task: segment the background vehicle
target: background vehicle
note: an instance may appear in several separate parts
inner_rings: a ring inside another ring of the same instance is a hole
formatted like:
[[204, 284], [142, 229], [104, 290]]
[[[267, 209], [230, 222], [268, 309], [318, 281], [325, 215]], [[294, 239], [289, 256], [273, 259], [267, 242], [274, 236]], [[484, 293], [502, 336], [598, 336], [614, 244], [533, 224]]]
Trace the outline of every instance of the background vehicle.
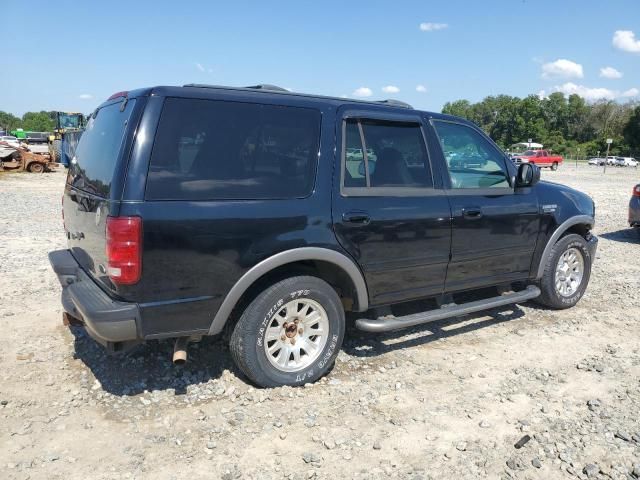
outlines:
[[37, 144], [47, 144], [49, 141], [49, 137], [51, 136], [51, 132], [41, 132], [27, 131], [25, 134], [25, 139], [26, 143], [30, 145]]
[[51, 162], [48, 154], [40, 154], [30, 151], [24, 146], [15, 147], [0, 139], [0, 170], [25, 170], [34, 173], [40, 173], [57, 168], [57, 164]]
[[5, 160], [3, 159], [8, 159], [15, 154], [16, 154], [17, 148], [12, 146], [0, 138], [0, 161]]
[[26, 139], [26, 133], [28, 133], [21, 128], [16, 128], [18, 129], [11, 130], [9, 133], [14, 136], [18, 138], [20, 140]]
[[20, 146], [20, 142], [18, 138], [14, 136], [0, 136], [0, 142], [3, 142], [14, 148], [19, 148]]
[[55, 128], [53, 134], [49, 138], [50, 147], [49, 152], [53, 161], [68, 166], [75, 153], [75, 149], [85, 127], [86, 120], [84, 115], [80, 113], [60, 112], [55, 112]]
[[531, 163], [536, 165], [539, 167], [548, 167], [552, 170], [557, 170], [558, 166], [563, 162], [563, 157], [550, 154], [547, 150], [527, 150], [521, 155], [514, 157], [516, 164], [525, 163]]
[[633, 189], [631, 198], [629, 203], [628, 214], [628, 222], [631, 227], [640, 227], [640, 184], [636, 184]]
[[630, 157], [616, 157], [616, 163], [614, 163], [618, 166], [622, 166], [637, 167], [638, 163], [634, 158]]
[[593, 157], [588, 160], [588, 164], [591, 165], [601, 166], [605, 164], [606, 160], [606, 159], [598, 157]]
[[617, 161], [615, 156], [607, 156], [605, 160], [606, 164], [609, 166], [615, 166], [617, 165]]
[[[92, 115], [70, 168], [63, 196], [64, 227], [69, 249], [50, 252], [50, 261], [63, 286], [62, 301], [66, 313], [84, 322], [88, 333], [112, 351], [123, 350], [139, 341], [176, 337], [174, 360], [184, 362], [189, 339], [230, 331], [230, 354], [249, 379], [260, 386], [301, 385], [317, 380], [332, 367], [343, 339], [348, 311], [359, 329], [371, 332], [389, 331], [531, 299], [553, 309], [569, 308], [579, 301], [587, 286], [598, 239], [589, 233], [594, 223], [595, 205], [586, 194], [555, 183], [540, 182], [540, 168], [528, 162], [516, 167], [475, 124], [453, 116], [418, 111], [404, 105], [297, 94], [270, 86], [239, 88], [189, 85], [151, 88], [115, 94]], [[431, 298], [446, 306], [412, 314], [380, 315], [381, 308]], [[363, 153], [362, 161], [352, 161], [359, 148]], [[461, 292], [479, 297], [470, 302]]]

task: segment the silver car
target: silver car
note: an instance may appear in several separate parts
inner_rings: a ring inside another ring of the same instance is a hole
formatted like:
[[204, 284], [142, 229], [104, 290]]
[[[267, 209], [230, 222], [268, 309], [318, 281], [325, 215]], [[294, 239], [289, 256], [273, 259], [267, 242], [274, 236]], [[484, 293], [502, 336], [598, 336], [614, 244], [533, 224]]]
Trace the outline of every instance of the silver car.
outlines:
[[637, 167], [638, 163], [634, 158], [630, 157], [616, 157], [616, 165], [619, 166], [624, 166]]

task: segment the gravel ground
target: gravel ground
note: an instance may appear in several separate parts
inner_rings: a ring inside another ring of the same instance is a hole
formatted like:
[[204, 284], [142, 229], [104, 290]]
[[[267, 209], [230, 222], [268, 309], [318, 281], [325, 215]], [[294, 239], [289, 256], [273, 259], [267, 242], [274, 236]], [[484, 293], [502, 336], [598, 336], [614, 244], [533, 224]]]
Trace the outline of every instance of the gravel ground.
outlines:
[[640, 236], [626, 226], [626, 208], [631, 189], [640, 177], [638, 170], [610, 168], [604, 176], [600, 168], [564, 166], [557, 172], [544, 172], [542, 177], [573, 185], [596, 199], [599, 249], [588, 293], [575, 308], [560, 312], [541, 309], [532, 304], [514, 306], [390, 334], [367, 334], [350, 329], [334, 370], [317, 384], [301, 388], [254, 389], [235, 371], [224, 343], [209, 338], [191, 347], [189, 364], [181, 369], [170, 364], [171, 342], [151, 342], [125, 357], [109, 357], [78, 328], [62, 327], [58, 283], [48, 266], [47, 251], [64, 246], [60, 213], [60, 196], [65, 174], [0, 174], [0, 325], [4, 333], [0, 341], [0, 479], [168, 478], [276, 479], [337, 478], [378, 479], [503, 478], [640, 478], [640, 346], [638, 325]]

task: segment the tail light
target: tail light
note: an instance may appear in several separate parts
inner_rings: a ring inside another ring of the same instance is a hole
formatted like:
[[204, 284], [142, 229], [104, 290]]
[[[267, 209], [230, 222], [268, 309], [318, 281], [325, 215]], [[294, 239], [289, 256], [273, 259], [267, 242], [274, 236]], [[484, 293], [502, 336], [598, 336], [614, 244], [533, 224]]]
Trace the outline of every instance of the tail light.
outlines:
[[632, 195], [638, 197], [640, 197], [640, 183], [633, 188]]
[[106, 228], [106, 240], [107, 274], [114, 283], [121, 285], [131, 285], [136, 283], [140, 280], [142, 268], [142, 219], [138, 217], [107, 217]]

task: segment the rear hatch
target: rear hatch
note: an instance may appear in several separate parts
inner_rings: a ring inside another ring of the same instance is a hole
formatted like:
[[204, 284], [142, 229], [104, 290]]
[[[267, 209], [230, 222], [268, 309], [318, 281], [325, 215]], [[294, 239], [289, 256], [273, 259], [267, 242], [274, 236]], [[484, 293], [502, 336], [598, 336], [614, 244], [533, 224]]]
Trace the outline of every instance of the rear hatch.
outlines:
[[90, 118], [75, 151], [75, 155], [70, 164], [63, 199], [63, 212], [65, 228], [69, 248], [81, 267], [105, 289], [116, 293], [116, 288], [107, 276], [106, 265], [106, 220], [109, 215], [117, 215], [119, 205], [120, 193], [115, 191], [124, 176], [126, 141], [127, 135], [135, 130], [132, 120], [136, 100], [123, 98], [119, 101], [105, 105], [97, 110]]

